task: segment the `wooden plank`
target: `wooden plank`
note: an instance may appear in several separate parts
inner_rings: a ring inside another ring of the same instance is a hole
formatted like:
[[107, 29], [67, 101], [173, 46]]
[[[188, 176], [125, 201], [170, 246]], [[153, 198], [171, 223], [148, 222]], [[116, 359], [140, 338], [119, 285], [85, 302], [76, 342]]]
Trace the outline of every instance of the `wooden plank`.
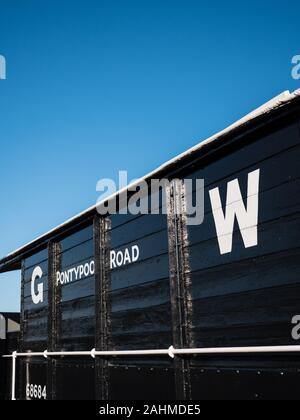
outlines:
[[259, 246], [246, 249], [242, 240], [239, 234], [233, 235], [233, 252], [229, 254], [221, 255], [219, 249], [218, 242], [216, 238], [189, 247], [190, 255], [190, 267], [191, 271], [196, 271], [224, 265], [260, 257], [260, 256], [274, 254], [281, 252], [295, 249], [300, 247], [300, 235], [298, 234], [300, 226], [300, 213], [269, 222], [259, 226]]

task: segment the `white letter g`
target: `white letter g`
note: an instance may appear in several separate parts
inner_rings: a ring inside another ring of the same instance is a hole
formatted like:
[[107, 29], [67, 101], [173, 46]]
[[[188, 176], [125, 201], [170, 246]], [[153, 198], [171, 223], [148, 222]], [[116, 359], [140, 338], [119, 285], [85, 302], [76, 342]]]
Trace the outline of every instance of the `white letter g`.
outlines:
[[38, 284], [37, 289], [37, 294], [35, 291], [35, 287], [36, 281], [37, 279], [41, 279], [43, 275], [42, 269], [39, 266], [35, 268], [32, 275], [31, 284], [31, 290], [32, 300], [35, 305], [36, 305], [43, 302], [43, 285], [42, 283]]

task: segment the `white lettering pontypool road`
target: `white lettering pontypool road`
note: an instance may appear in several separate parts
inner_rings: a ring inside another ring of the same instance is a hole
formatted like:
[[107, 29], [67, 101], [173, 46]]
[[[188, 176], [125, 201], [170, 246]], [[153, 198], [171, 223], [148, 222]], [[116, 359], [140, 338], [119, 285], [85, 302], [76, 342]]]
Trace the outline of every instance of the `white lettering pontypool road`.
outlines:
[[111, 251], [110, 254], [110, 268], [113, 269], [131, 264], [137, 262], [140, 256], [140, 251], [138, 246], [136, 245], [135, 245], [131, 247], [131, 249], [127, 248], [123, 251]]
[[81, 280], [82, 278], [86, 278], [94, 275], [95, 273], [95, 263], [96, 262], [92, 261], [89, 263], [87, 263], [83, 265], [79, 265], [66, 271], [56, 273], [56, 277], [57, 285], [64, 285], [70, 283], [74, 281]]

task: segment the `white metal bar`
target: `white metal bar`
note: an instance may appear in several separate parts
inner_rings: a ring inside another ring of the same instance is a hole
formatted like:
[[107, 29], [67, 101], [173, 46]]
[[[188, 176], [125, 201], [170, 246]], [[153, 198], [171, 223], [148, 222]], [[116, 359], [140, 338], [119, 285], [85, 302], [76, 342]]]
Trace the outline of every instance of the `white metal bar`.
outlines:
[[[44, 352], [29, 352], [27, 353], [16, 353], [17, 357], [44, 357]], [[34, 356], [31, 356], [32, 355]]]
[[131, 351], [96, 351], [95, 354], [97, 356], [115, 356], [113, 355], [120, 356], [127, 356], [134, 355], [132, 356], [139, 355], [167, 355], [169, 354], [169, 350], [136, 350], [138, 351], [133, 350]]
[[186, 355], [201, 354], [205, 355], [214, 354], [250, 354], [273, 353], [293, 353], [300, 352], [300, 345], [294, 346], [266, 346], [244, 347], [205, 348], [176, 349], [172, 346], [167, 349], [143, 350], [113, 351], [97, 351], [94, 349], [90, 351], [50, 352], [46, 350], [43, 352], [36, 352], [20, 353], [14, 352], [13, 355], [5, 355], [4, 358], [31, 357], [60, 357], [67, 356], [71, 357], [86, 356], [93, 357], [100, 356], [125, 356], [166, 355], [173, 358], [176, 355]]
[[289, 353], [300, 352], [300, 345], [296, 346], [267, 346], [245, 347], [219, 348], [205, 348], [177, 349], [173, 349], [173, 355], [184, 355], [201, 354], [205, 355], [214, 354], [252, 354], [275, 353]]
[[169, 349], [147, 350], [110, 351], [96, 351], [94, 348], [90, 351], [56, 352], [49, 352], [46, 350], [43, 352], [37, 352], [19, 353], [15, 352], [11, 355], [6, 355], [1, 357], [8, 358], [12, 358], [12, 400], [16, 400], [15, 395], [16, 373], [16, 363], [17, 357], [24, 357], [28, 358], [35, 357], [61, 357], [65, 356], [72, 357], [86, 356], [94, 358], [98, 356], [100, 357], [115, 356], [119, 357], [124, 356], [142, 356], [151, 355], [153, 356], [166, 355], [173, 358], [177, 355], [195, 355], [200, 354], [204, 355], [219, 354], [255, 354], [278, 353], [296, 353], [300, 352], [300, 345], [294, 346], [267, 346], [245, 347], [206, 348], [175, 349], [172, 345]]
[[72, 357], [87, 356], [91, 356], [91, 351], [87, 351], [69, 352], [51, 352], [45, 351], [43, 355], [44, 357], [53, 356], [67, 356]]
[[16, 366], [17, 352], [14, 352], [12, 355], [12, 383], [11, 396], [11, 400], [16, 400], [15, 393], [16, 374]]

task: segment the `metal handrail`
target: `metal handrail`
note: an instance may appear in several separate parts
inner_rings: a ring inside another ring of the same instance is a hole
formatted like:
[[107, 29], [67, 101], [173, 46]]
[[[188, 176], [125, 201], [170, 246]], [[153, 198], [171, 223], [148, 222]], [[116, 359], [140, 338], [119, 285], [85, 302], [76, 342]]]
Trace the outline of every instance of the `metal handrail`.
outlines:
[[300, 345], [289, 346], [259, 346], [237, 347], [203, 348], [175, 349], [172, 345], [167, 349], [139, 350], [109, 351], [98, 351], [94, 349], [90, 351], [73, 351], [49, 352], [46, 350], [43, 352], [31, 352], [23, 353], [13, 352], [12, 355], [4, 355], [3, 358], [12, 358], [12, 400], [16, 400], [15, 395], [16, 369], [16, 361], [19, 356], [21, 358], [42, 357], [46, 358], [51, 357], [61, 357], [65, 356], [72, 357], [86, 356], [94, 358], [99, 357], [106, 357], [111, 356], [115, 357], [128, 356], [145, 356], [149, 355], [154, 356], [161, 356], [166, 355], [173, 359], [177, 355], [196, 355], [225, 354], [250, 354], [283, 353], [296, 353], [300, 352]]

